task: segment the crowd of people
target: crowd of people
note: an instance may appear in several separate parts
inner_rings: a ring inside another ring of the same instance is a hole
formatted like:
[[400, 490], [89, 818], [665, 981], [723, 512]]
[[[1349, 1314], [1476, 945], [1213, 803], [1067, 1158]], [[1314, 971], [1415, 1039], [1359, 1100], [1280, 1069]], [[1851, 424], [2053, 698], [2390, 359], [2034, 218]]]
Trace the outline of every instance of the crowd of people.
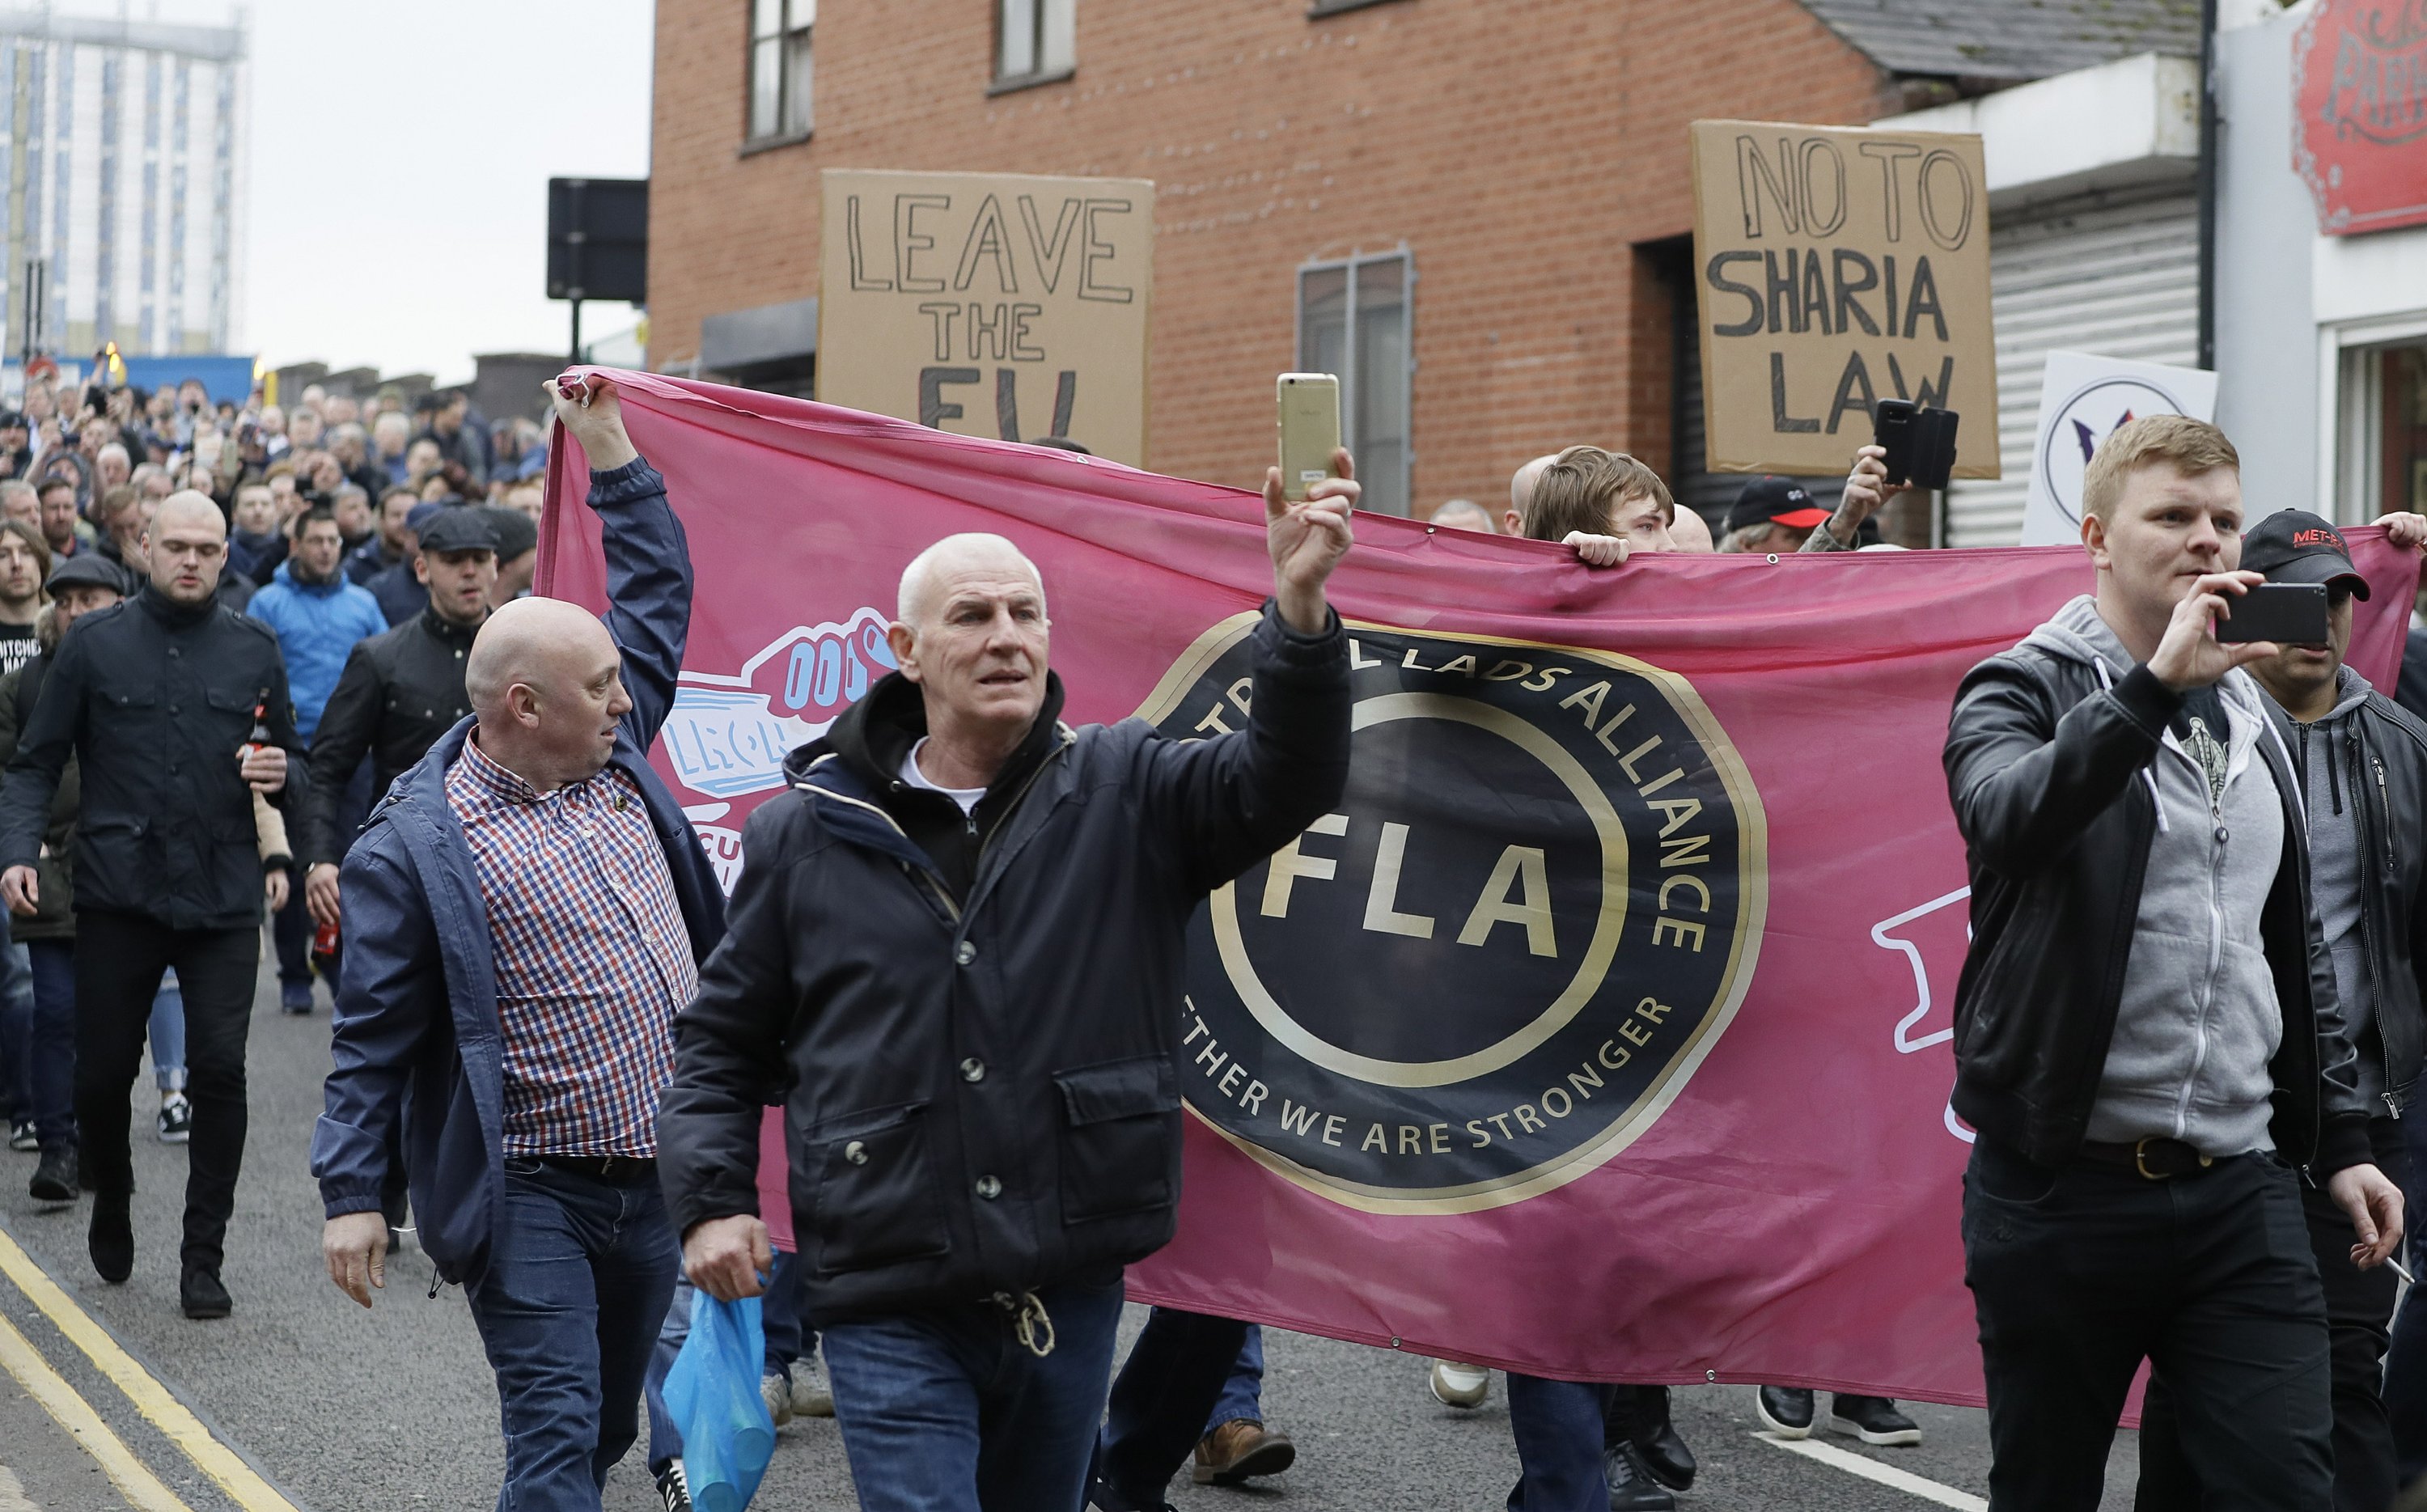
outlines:
[[[785, 765], [789, 791], [753, 813], [729, 899], [647, 752], [671, 708], [693, 602], [684, 529], [602, 378], [550, 385], [551, 416], [583, 449], [609, 575], [607, 616], [528, 594], [547, 433], [529, 419], [486, 423], [456, 394], [365, 407], [308, 389], [293, 407], [37, 383], [0, 430], [0, 1097], [41, 1202], [90, 1200], [90, 1261], [113, 1284], [133, 1269], [128, 1097], [147, 1043], [163, 1099], [155, 1132], [189, 1146], [179, 1296], [190, 1318], [231, 1312], [220, 1263], [245, 1138], [244, 1043], [267, 917], [286, 1011], [311, 1013], [316, 972], [334, 983], [331, 1072], [312, 1148], [332, 1281], [366, 1308], [407, 1235], [464, 1294], [497, 1381], [507, 1452], [499, 1506], [597, 1507], [608, 1472], [639, 1439], [667, 1512], [690, 1512], [681, 1428], [661, 1390], [701, 1299], [761, 1299], [769, 1415], [833, 1414], [867, 1508], [1154, 1512], [1183, 1467], [1198, 1484], [1239, 1485], [1286, 1471], [1298, 1448], [1262, 1413], [1262, 1335], [1245, 1321], [1158, 1308], [1115, 1373], [1123, 1267], [1169, 1240], [1180, 1191], [1175, 1019], [1191, 911], [1338, 802], [1351, 763], [1347, 645], [1324, 587], [1352, 544], [1353, 459], [1295, 500], [1265, 481], [1274, 592], [1255, 634], [1246, 727], [1202, 741], [1063, 722], [1042, 575], [1002, 536], [953, 535], [907, 562], [888, 642], [899, 667]], [[2084, 538], [2097, 586], [1966, 679], [1949, 717], [1947, 787], [1973, 872], [1973, 935], [1957, 1006], [1955, 1109], [1977, 1130], [1963, 1228], [1989, 1390], [1993, 1507], [2093, 1508], [2133, 1374], [2152, 1365], [2139, 1503], [2381, 1512], [2427, 1465], [2427, 1325], [2394, 1309], [2410, 1151], [2399, 1118], [2427, 1047], [2415, 950], [2427, 944], [2427, 723], [2343, 664], [2366, 579], [2327, 521], [2285, 510], [2244, 530], [2237, 455], [2211, 425], [2155, 415], [2119, 429], [2089, 469]], [[1519, 466], [1505, 512], [1453, 499], [1433, 525], [1562, 543], [1601, 571], [1648, 552], [1881, 551], [1872, 518], [1902, 484], [1865, 446], [1832, 505], [1790, 479], [1750, 480], [1715, 533], [1639, 459], [1579, 444]], [[1510, 1376], [1516, 1512], [1660, 1512], [1699, 1472], [1661, 1389]], [[1917, 1444], [1921, 1428], [1887, 1398], [1762, 1387], [1752, 1410], [1769, 1433]], [[2323, 587], [2330, 631], [2318, 645], [2221, 642], [2214, 625], [2262, 581]], [[1442, 1359], [1425, 1384], [1452, 1410], [1487, 1401], [1490, 1372]], [[2427, 519], [2386, 517], [2398, 546], [2427, 545]]]
[[459, 392], [357, 400], [307, 388], [292, 405], [213, 399], [199, 382], [153, 391], [35, 376], [0, 423], [0, 758], [8, 762], [0, 822], [0, 1103], [13, 1148], [38, 1155], [29, 1194], [48, 1205], [91, 1194], [90, 1251], [104, 1278], [122, 1281], [132, 1263], [127, 1092], [147, 1046], [160, 1094], [155, 1136], [188, 1147], [190, 1169], [179, 1290], [190, 1316], [223, 1316], [232, 1307], [219, 1273], [245, 1134], [244, 1049], [265, 908], [271, 914], [285, 1010], [312, 1012], [316, 971], [334, 983], [342, 947], [333, 898], [335, 868], [407, 730], [432, 740], [462, 708], [463, 651], [492, 607], [526, 591], [535, 558], [546, 434], [529, 417], [487, 423]]

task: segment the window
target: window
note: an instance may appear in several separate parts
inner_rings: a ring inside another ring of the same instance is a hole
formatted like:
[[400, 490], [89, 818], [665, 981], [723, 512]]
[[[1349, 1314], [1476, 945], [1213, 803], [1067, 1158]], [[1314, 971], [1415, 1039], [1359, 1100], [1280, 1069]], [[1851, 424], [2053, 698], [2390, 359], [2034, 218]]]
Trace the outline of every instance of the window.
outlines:
[[2337, 458], [2345, 523], [2362, 523], [2395, 510], [2427, 512], [2427, 339], [2415, 339], [2347, 349], [2342, 352], [2341, 440]]
[[753, 141], [797, 138], [808, 135], [812, 126], [812, 26], [817, 0], [751, 0], [748, 138]]
[[1409, 507], [1411, 372], [1411, 259], [1404, 247], [1393, 252], [1307, 265], [1298, 272], [1298, 370], [1337, 374], [1342, 385], [1343, 440], [1354, 456], [1364, 489], [1360, 508], [1405, 516]]
[[1069, 74], [1074, 65], [1075, 0], [997, 0], [998, 40], [995, 73], [998, 85], [1045, 81]]

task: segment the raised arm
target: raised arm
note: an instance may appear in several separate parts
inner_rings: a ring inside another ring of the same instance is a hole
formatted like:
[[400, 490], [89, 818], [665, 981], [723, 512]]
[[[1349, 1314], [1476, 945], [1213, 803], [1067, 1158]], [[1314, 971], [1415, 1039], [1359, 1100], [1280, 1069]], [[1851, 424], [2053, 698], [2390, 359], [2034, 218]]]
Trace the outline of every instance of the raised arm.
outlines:
[[1304, 503], [1290, 503], [1282, 495], [1279, 468], [1269, 470], [1265, 486], [1268, 544], [1275, 569], [1275, 595], [1255, 633], [1248, 727], [1207, 741], [1156, 740], [1145, 750], [1143, 808], [1168, 847], [1190, 891], [1210, 890], [1276, 850], [1337, 804], [1346, 785], [1351, 712], [1345, 635], [1325, 598], [1325, 584], [1352, 542], [1349, 519], [1360, 490], [1345, 450], [1334, 453], [1336, 477], [1314, 485]]
[[634, 449], [623, 424], [618, 395], [611, 383], [594, 375], [587, 378], [580, 398], [568, 398], [557, 382], [544, 385], [567, 432], [580, 445], [591, 467], [588, 504], [601, 518], [610, 607], [605, 620], [624, 658], [623, 680], [634, 707], [624, 722], [636, 745], [646, 750], [671, 708], [686, 644], [692, 593], [692, 574], [684, 529], [667, 500], [663, 479]]

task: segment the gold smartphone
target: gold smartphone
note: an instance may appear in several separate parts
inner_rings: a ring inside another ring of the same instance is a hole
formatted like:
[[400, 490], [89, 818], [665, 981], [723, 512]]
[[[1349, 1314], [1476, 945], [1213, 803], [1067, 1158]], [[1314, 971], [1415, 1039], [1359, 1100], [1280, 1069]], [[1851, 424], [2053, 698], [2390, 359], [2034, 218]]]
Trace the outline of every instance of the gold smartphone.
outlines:
[[1303, 502], [1312, 485], [1333, 476], [1332, 456], [1341, 444], [1339, 379], [1330, 374], [1285, 373], [1277, 378], [1279, 459], [1285, 498]]

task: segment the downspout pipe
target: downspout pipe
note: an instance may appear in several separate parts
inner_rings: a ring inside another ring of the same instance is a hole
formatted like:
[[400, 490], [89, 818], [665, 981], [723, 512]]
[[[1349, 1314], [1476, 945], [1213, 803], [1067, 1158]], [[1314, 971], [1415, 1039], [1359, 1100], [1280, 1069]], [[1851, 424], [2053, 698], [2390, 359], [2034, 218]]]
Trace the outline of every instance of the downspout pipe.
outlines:
[[2219, 122], [2217, 69], [2218, 0], [2202, 0], [2199, 68], [2201, 86], [2197, 170], [2197, 367], [2214, 371], [2216, 350], [2216, 300], [2218, 238]]

